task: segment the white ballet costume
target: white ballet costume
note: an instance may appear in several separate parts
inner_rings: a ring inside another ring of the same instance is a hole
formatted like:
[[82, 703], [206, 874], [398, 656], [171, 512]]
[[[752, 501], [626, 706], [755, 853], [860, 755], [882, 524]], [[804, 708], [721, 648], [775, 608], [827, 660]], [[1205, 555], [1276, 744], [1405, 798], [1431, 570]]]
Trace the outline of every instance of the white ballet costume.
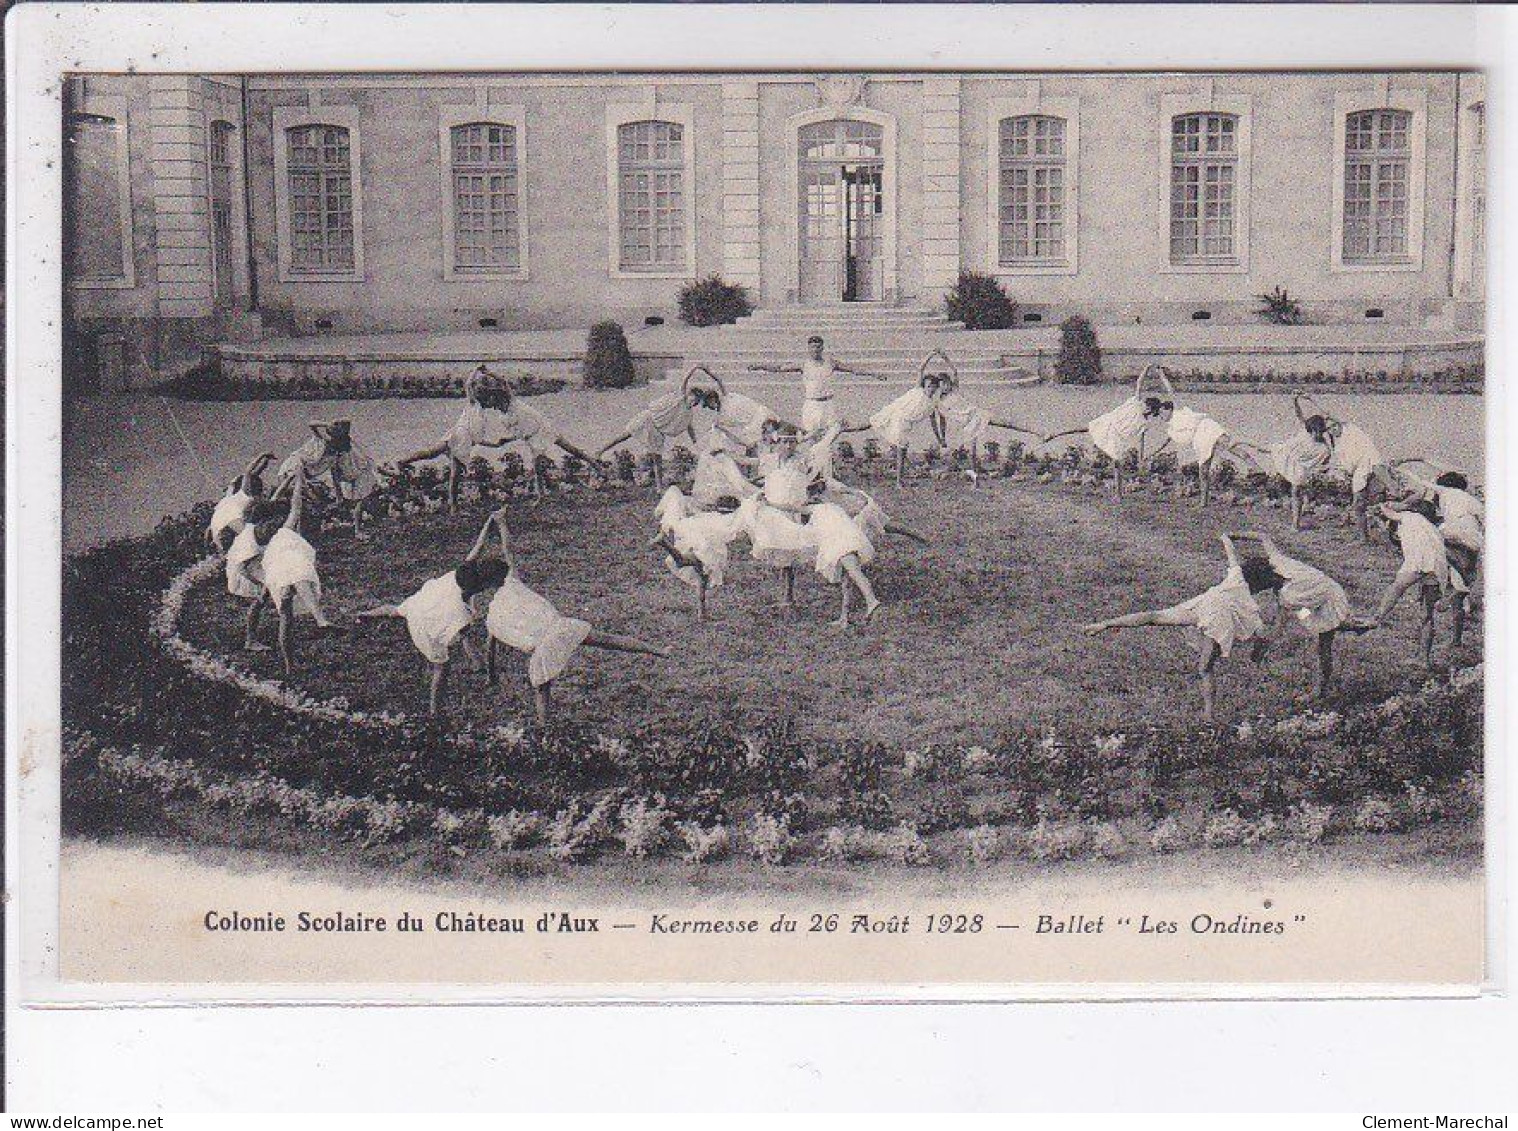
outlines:
[[1168, 424], [1168, 437], [1174, 445], [1182, 462], [1187, 463], [1206, 464], [1214, 457], [1218, 444], [1228, 433], [1217, 421], [1204, 414], [1183, 406], [1176, 406]]
[[1442, 592], [1467, 592], [1468, 588], [1458, 571], [1452, 571], [1447, 560], [1445, 541], [1438, 528], [1423, 516], [1414, 512], [1397, 512], [1395, 516], [1398, 538], [1403, 554], [1403, 561], [1398, 571], [1398, 579], [1419, 576], [1437, 582]]
[[1137, 397], [1131, 397], [1115, 408], [1091, 421], [1087, 427], [1088, 434], [1096, 447], [1115, 462], [1119, 462], [1129, 453], [1137, 450], [1146, 425], [1144, 414], [1144, 402]]
[[700, 511], [695, 509], [677, 487], [670, 487], [656, 509], [661, 529], [679, 555], [700, 562], [701, 571], [666, 556], [666, 564], [671, 573], [685, 584], [699, 588], [704, 573], [707, 586], [714, 588], [723, 585], [730, 558], [730, 544], [737, 535], [744, 520], [737, 512]]
[[1484, 503], [1469, 492], [1454, 487], [1435, 487], [1432, 491], [1441, 516], [1439, 528], [1446, 542], [1459, 545], [1478, 554], [1484, 551]]
[[1178, 610], [1192, 613], [1201, 632], [1217, 644], [1222, 656], [1227, 657], [1235, 644], [1256, 638], [1264, 632], [1264, 625], [1256, 599], [1249, 589], [1240, 566], [1231, 566], [1221, 582], [1178, 606]]
[[706, 448], [698, 458], [693, 474], [692, 497], [697, 506], [710, 508], [724, 497], [731, 497], [740, 501], [758, 492], [758, 488], [746, 478], [734, 459], [722, 445], [722, 437], [714, 430]]
[[892, 446], [905, 446], [915, 426], [931, 419], [936, 407], [935, 401], [920, 385], [907, 391], [872, 415], [869, 422], [872, 429], [883, 441]]
[[1315, 474], [1328, 467], [1331, 457], [1329, 448], [1304, 431], [1274, 445], [1270, 450], [1270, 463], [1275, 472], [1293, 486], [1299, 488]]
[[217, 503], [212, 513], [208, 526], [208, 533], [212, 541], [219, 545], [221, 537], [226, 531], [236, 535], [244, 529], [246, 512], [254, 500], [254, 496], [246, 491], [240, 478]]
[[464, 599], [455, 572], [451, 572], [430, 580], [397, 607], [398, 613], [405, 619], [410, 637], [416, 647], [429, 662], [435, 664], [446, 663], [454, 639], [474, 622], [474, 613]]
[[1272, 554], [1269, 558], [1271, 566], [1284, 580], [1278, 594], [1279, 603], [1305, 631], [1314, 634], [1337, 630], [1351, 614], [1350, 602], [1342, 585], [1319, 569], [1281, 554]]
[[625, 430], [631, 437], [640, 441], [649, 453], [662, 456], [669, 442], [687, 434], [693, 419], [693, 411], [683, 390], [660, 396], [627, 423]]
[[[276, 607], [280, 607], [287, 596], [293, 591], [302, 597], [298, 605], [304, 605], [307, 611], [314, 615], [319, 611], [313, 602], [320, 600], [321, 586], [316, 563], [316, 550], [300, 533], [282, 526], [270, 539], [264, 550], [262, 563], [265, 585]], [[310, 595], [302, 594], [297, 587], [304, 583], [310, 586]]]
[[233, 596], [250, 600], [260, 597], [265, 588], [264, 574], [260, 562], [264, 551], [256, 539], [254, 526], [244, 525], [232, 542], [227, 553], [225, 569], [228, 592]]
[[948, 427], [956, 432], [962, 442], [969, 445], [977, 445], [983, 440], [991, 425], [991, 417], [988, 411], [972, 403], [956, 390], [945, 394], [939, 399], [938, 409]]
[[754, 399], [737, 392], [722, 393], [718, 422], [725, 431], [733, 434], [735, 441], [724, 435], [724, 442], [738, 444], [745, 447], [755, 447], [761, 443], [763, 436], [763, 427], [766, 422], [777, 418], [771, 409]]
[[489, 635], [497, 641], [528, 655], [529, 680], [535, 688], [549, 683], [561, 674], [578, 648], [592, 631], [592, 625], [582, 620], [563, 616], [550, 602], [529, 588], [514, 576], [508, 576], [496, 592], [487, 610], [486, 625]]
[[1376, 468], [1384, 463], [1384, 459], [1368, 433], [1353, 423], [1344, 423], [1333, 444], [1333, 459], [1340, 469], [1351, 475], [1352, 492], [1357, 494], [1364, 490]]
[[752, 552], [755, 559], [776, 568], [793, 566], [816, 560], [818, 548], [808, 524], [801, 522], [791, 510], [783, 510], [777, 505], [800, 508], [808, 503], [807, 485], [810, 478], [808, 469], [798, 460], [782, 463], [766, 458], [771, 465], [764, 473], [762, 493], [750, 500], [744, 522], [752, 543]]

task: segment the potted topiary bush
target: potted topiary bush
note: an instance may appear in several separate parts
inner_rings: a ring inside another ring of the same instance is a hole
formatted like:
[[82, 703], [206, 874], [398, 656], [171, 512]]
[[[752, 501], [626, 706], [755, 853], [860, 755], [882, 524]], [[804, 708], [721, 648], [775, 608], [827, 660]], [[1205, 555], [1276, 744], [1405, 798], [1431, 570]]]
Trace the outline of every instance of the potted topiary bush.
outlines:
[[945, 296], [946, 314], [951, 321], [961, 322], [969, 330], [1012, 329], [1016, 324], [1017, 305], [993, 276], [972, 272], [962, 272], [953, 288]]
[[635, 371], [629, 346], [623, 329], [615, 321], [601, 321], [590, 327], [584, 364], [584, 379], [587, 386], [599, 388], [618, 388], [629, 387], [635, 383]]
[[681, 319], [690, 326], [706, 327], [733, 323], [753, 312], [753, 305], [744, 286], [728, 283], [714, 275], [686, 283], [678, 294], [678, 306]]
[[1086, 385], [1100, 382], [1102, 374], [1101, 352], [1095, 330], [1086, 318], [1076, 315], [1065, 320], [1061, 325], [1061, 341], [1054, 371], [1057, 383]]

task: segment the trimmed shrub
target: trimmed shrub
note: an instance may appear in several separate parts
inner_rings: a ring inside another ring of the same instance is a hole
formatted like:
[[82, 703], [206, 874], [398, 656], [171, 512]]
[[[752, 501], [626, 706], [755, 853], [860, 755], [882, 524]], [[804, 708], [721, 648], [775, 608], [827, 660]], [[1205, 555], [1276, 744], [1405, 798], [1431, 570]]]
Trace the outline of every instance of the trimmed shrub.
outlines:
[[703, 327], [729, 324], [752, 313], [753, 305], [745, 288], [741, 285], [727, 283], [718, 276], [714, 275], [686, 283], [679, 292], [678, 304], [681, 320], [690, 326]]
[[1100, 382], [1102, 374], [1101, 353], [1094, 327], [1085, 319], [1077, 315], [1066, 319], [1061, 325], [1061, 342], [1054, 372], [1058, 383], [1088, 385]]
[[615, 321], [601, 321], [590, 327], [584, 364], [584, 379], [587, 386], [597, 388], [624, 388], [635, 384], [635, 373], [630, 349], [623, 328]]
[[949, 320], [961, 322], [970, 330], [1012, 329], [1016, 324], [1017, 305], [994, 277], [974, 272], [962, 272], [953, 288], [945, 296], [945, 308]]

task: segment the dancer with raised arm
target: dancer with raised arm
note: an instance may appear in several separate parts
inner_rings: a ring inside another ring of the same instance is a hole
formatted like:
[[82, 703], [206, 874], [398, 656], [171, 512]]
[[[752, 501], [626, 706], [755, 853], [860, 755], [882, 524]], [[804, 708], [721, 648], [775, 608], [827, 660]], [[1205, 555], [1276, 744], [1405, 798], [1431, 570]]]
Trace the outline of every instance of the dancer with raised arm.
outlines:
[[[1439, 516], [1438, 528], [1445, 541], [1447, 559], [1469, 589], [1475, 586], [1484, 549], [1484, 505], [1481, 499], [1471, 493], [1469, 481], [1463, 473], [1431, 459], [1411, 458], [1397, 461], [1393, 468], [1394, 475], [1410, 487], [1413, 497], [1423, 497], [1434, 503]], [[1455, 614], [1454, 645], [1462, 644], [1468, 594], [1457, 591], [1452, 596]], [[1411, 463], [1422, 463], [1439, 473], [1432, 481], [1408, 468]]]
[[499, 411], [485, 406], [483, 396], [494, 377], [484, 364], [480, 364], [463, 381], [464, 404], [457, 421], [440, 441], [396, 461], [388, 469], [396, 470], [446, 456], [448, 460], [447, 496], [450, 513], [457, 510], [461, 477], [477, 447], [494, 444], [507, 429]]
[[[1378, 515], [1387, 522], [1392, 540], [1401, 550], [1403, 559], [1396, 576], [1383, 595], [1374, 617], [1376, 626], [1384, 622], [1405, 593], [1414, 588], [1418, 590], [1421, 613], [1419, 644], [1425, 668], [1431, 669], [1436, 607], [1441, 595], [1455, 594], [1463, 598], [1468, 589], [1463, 576], [1450, 568], [1445, 540], [1435, 524], [1438, 517], [1436, 506], [1427, 499], [1417, 499], [1409, 502], [1385, 503], [1376, 508]], [[1463, 636], [1465, 605], [1462, 599], [1455, 603], [1456, 628]]]
[[1120, 501], [1123, 493], [1122, 464], [1129, 454], [1137, 453], [1142, 462], [1145, 432], [1149, 424], [1158, 417], [1164, 402], [1173, 399], [1173, 389], [1162, 370], [1159, 375], [1159, 393], [1146, 393], [1145, 386], [1153, 367], [1145, 367], [1136, 380], [1134, 394], [1114, 408], [1089, 422], [1087, 426], [1049, 434], [1043, 438], [1044, 445], [1067, 436], [1086, 434], [1096, 448], [1112, 461], [1114, 468], [1114, 497]]
[[[515, 567], [503, 506], [489, 516], [469, 552], [454, 569], [428, 581], [399, 605], [381, 604], [358, 614], [361, 619], [396, 618], [404, 619], [411, 640], [430, 666], [428, 701], [430, 715], [440, 715], [454, 642], [458, 642], [469, 657], [472, 653], [465, 632], [475, 621], [474, 599], [499, 587]], [[482, 557], [492, 530], [500, 530], [501, 557]]]
[[[1255, 592], [1272, 594], [1276, 603], [1276, 615], [1271, 626], [1272, 632], [1281, 631], [1289, 618], [1315, 638], [1318, 666], [1312, 689], [1314, 698], [1326, 697], [1333, 685], [1333, 648], [1336, 635], [1341, 632], [1363, 633], [1373, 627], [1369, 622], [1351, 616], [1349, 599], [1341, 584], [1317, 568], [1284, 554], [1266, 533], [1252, 531], [1231, 535], [1236, 541], [1256, 543], [1271, 571], [1265, 589]], [[1256, 657], [1262, 657], [1268, 641], [1263, 636], [1256, 646]]]
[[278, 476], [282, 487], [297, 476], [306, 484], [327, 480], [336, 502], [351, 504], [354, 537], [362, 541], [361, 521], [369, 500], [378, 486], [374, 463], [353, 438], [350, 420], [338, 419], [329, 422], [312, 421], [309, 426], [313, 435], [280, 465]]
[[229, 549], [226, 568], [229, 592], [252, 599], [246, 623], [245, 648], [256, 651], [264, 650], [254, 639], [260, 614], [264, 604], [271, 604], [278, 614], [278, 646], [286, 677], [294, 673], [294, 619], [300, 607], [311, 614], [321, 630], [336, 629], [321, 609], [321, 585], [315, 548], [300, 534], [304, 494], [303, 480], [298, 475], [287, 483], [292, 498], [282, 522], [273, 503], [259, 503], [250, 509], [248, 523]]
[[696, 590], [698, 620], [708, 620], [708, 592], [724, 584], [730, 556], [730, 545], [741, 531], [743, 520], [739, 513], [739, 500], [732, 496], [723, 497], [709, 510], [698, 509], [676, 486], [669, 486], [655, 511], [661, 529], [650, 545], [661, 552], [667, 568], [676, 578]]
[[1151, 462], [1173, 444], [1181, 464], [1194, 464], [1198, 475], [1200, 506], [1204, 508], [1209, 505], [1213, 463], [1220, 450], [1250, 464], [1258, 463], [1247, 445], [1236, 441], [1232, 433], [1211, 417], [1185, 406], [1179, 406], [1169, 398], [1161, 402], [1157, 420], [1167, 427], [1166, 439], [1148, 456]]
[[247, 513], [252, 504], [265, 496], [265, 487], [262, 477], [263, 470], [277, 457], [271, 452], [264, 452], [250, 461], [241, 475], [233, 480], [213, 510], [206, 532], [208, 543], [219, 551], [225, 552], [235, 538], [245, 527]]
[[1327, 444], [1332, 454], [1332, 465], [1349, 476], [1351, 481], [1351, 497], [1350, 512], [1364, 542], [1370, 540], [1368, 519], [1369, 489], [1372, 483], [1378, 485], [1386, 496], [1395, 493], [1397, 485], [1389, 467], [1372, 438], [1363, 428], [1321, 411], [1308, 413], [1302, 405], [1312, 399], [1304, 392], [1294, 392], [1292, 405], [1298, 418], [1307, 428], [1309, 420], [1323, 422], [1312, 426], [1320, 440]]
[[1254, 594], [1270, 587], [1274, 576], [1267, 561], [1257, 558], [1242, 563], [1230, 536], [1222, 533], [1221, 540], [1229, 566], [1223, 580], [1203, 593], [1170, 607], [1129, 614], [1085, 625], [1084, 631], [1092, 637], [1119, 628], [1150, 627], [1182, 627], [1196, 630], [1197, 670], [1201, 693], [1204, 720], [1211, 723], [1215, 718], [1214, 669], [1219, 658], [1229, 656], [1235, 644], [1259, 639], [1265, 628]]
[[663, 462], [664, 452], [671, 441], [685, 437], [695, 446], [694, 410], [701, 407], [716, 410], [719, 400], [716, 389], [692, 383], [697, 374], [702, 374], [715, 382], [715, 377], [706, 367], [697, 365], [691, 368], [684, 377], [680, 389], [660, 396], [627, 423], [621, 433], [599, 449], [594, 459], [603, 460], [607, 452], [634, 438], [639, 439], [649, 454], [653, 467], [655, 489], [664, 491]]
[[[1021, 433], [1042, 440], [1043, 434], [1008, 420], [995, 418], [985, 409], [969, 401], [960, 391], [960, 373], [943, 349], [935, 349], [928, 359], [939, 358], [943, 367], [939, 371], [939, 394], [934, 424], [942, 446], [948, 447], [948, 430], [953, 427], [969, 449], [972, 481], [978, 479], [980, 472], [979, 456], [980, 446], [988, 429], [994, 428]], [[1039, 383], [1042, 379], [1035, 374], [1005, 382], [1009, 387], [1023, 387]]]
[[486, 612], [487, 646], [487, 672], [493, 684], [497, 679], [499, 647], [503, 645], [527, 655], [529, 682], [533, 689], [535, 712], [540, 725], [547, 725], [551, 716], [551, 687], [582, 644], [604, 649], [667, 657], [669, 652], [630, 637], [596, 630], [586, 621], [561, 615], [553, 604], [523, 583], [512, 563], [509, 535], [502, 510], [493, 513], [470, 554], [479, 556], [486, 547], [492, 526], [499, 534], [503, 560], [508, 564], [508, 572], [498, 585]]
[[895, 465], [895, 481], [898, 489], [904, 489], [904, 476], [908, 445], [912, 431], [920, 424], [929, 424], [936, 442], [942, 447], [944, 443], [935, 423], [942, 380], [938, 372], [928, 370], [935, 354], [931, 354], [920, 364], [918, 384], [893, 400], [870, 417], [867, 424], [844, 426], [843, 431], [847, 433], [872, 430], [887, 444]]

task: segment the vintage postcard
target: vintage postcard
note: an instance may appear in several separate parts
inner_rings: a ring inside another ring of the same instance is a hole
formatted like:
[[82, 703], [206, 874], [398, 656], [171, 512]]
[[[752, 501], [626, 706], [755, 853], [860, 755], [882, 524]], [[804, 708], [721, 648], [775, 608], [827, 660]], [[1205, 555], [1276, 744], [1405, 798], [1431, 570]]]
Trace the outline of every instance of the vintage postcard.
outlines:
[[1484, 704], [1488, 79], [1477, 56], [1292, 67], [1134, 59], [1123, 68], [961, 58], [827, 63], [796, 39], [767, 65], [630, 58], [547, 65], [504, 44], [495, 62], [255, 53], [63, 62], [38, 93], [57, 164], [13, 155], [32, 224], [20, 255], [55, 247], [57, 325], [23, 312], [10, 328], [52, 344], [49, 361], [12, 370], [13, 437], [54, 410], [62, 465], [13, 464], [12, 487], [61, 504], [18, 515], [51, 531], [15, 564], [18, 630], [52, 619], [55, 647], [24, 680], [54, 679], [56, 726], [12, 718], [21, 800], [57, 822], [32, 853], [35, 996], [52, 1000], [310, 997], [1080, 997], [1113, 995], [1475, 993], [1488, 981]]

